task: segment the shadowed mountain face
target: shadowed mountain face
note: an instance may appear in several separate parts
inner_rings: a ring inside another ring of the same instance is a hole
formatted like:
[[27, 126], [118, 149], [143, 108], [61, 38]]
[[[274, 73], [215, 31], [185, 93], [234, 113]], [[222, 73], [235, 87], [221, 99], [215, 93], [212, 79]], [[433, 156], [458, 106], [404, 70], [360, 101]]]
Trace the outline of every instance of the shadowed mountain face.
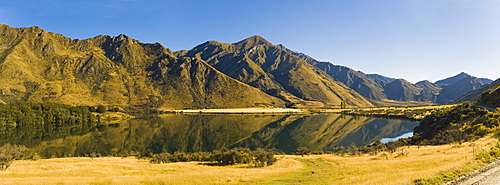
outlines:
[[452, 83], [444, 87], [441, 91], [439, 97], [438, 95], [437, 103], [443, 104], [452, 102], [454, 100], [459, 98], [470, 91], [477, 89], [484, 85], [478, 78], [469, 75]]
[[141, 109], [201, 108], [219, 108], [240, 107], [273, 106], [279, 107], [284, 106], [283, 101], [248, 85], [240, 82], [220, 72], [199, 58], [178, 58], [168, 49], [158, 44], [145, 44], [124, 35], [116, 37], [100, 36], [84, 40], [73, 40], [58, 34], [47, 32], [37, 27], [23, 28], [14, 28], [4, 25], [0, 25], [0, 80], [2, 84], [0, 88], [0, 100], [5, 103], [20, 101], [42, 102], [46, 101], [77, 105], [104, 105], [128, 108], [132, 110]]
[[291, 51], [292, 53], [323, 71], [336, 80], [341, 82], [350, 88], [367, 98], [383, 102], [389, 100], [393, 100], [407, 102], [419, 102], [436, 103], [440, 104], [449, 103], [464, 94], [477, 88], [482, 85], [492, 82], [492, 80], [473, 77], [463, 72], [455, 76], [433, 83], [426, 80], [413, 84], [403, 79], [397, 79], [391, 78], [377, 74], [366, 74], [360, 71], [356, 71], [344, 66], [335, 65], [329, 62], [320, 62], [305, 54]]
[[389, 83], [396, 80], [396, 78], [392, 78], [377, 74], [365, 74], [368, 78], [380, 80], [386, 83]]
[[387, 95], [389, 99], [399, 101], [415, 101], [421, 94], [422, 88], [418, 87], [403, 79], [398, 79], [388, 84], [384, 87], [384, 91]]
[[324, 71], [333, 78], [343, 83], [367, 98], [377, 100], [383, 100], [387, 99], [387, 95], [383, 93], [383, 89], [382, 85], [358, 72], [352, 69], [342, 66], [332, 64], [328, 62], [318, 62], [314, 65], [318, 68]]
[[499, 84], [500, 86], [500, 79], [498, 79], [488, 84], [484, 85], [477, 89], [469, 92], [466, 94], [455, 100], [453, 103], [459, 103], [469, 101], [475, 101], [479, 99], [484, 92], [489, 91], [487, 90], [497, 87]]
[[[435, 84], [442, 84], [449, 85], [464, 78], [466, 78], [470, 76], [470, 75], [464, 72], [461, 72], [461, 73], [452, 77], [451, 77], [441, 80], [436, 81]], [[479, 81], [483, 84], [487, 84], [493, 82], [493, 80], [485, 78], [478, 78]]]
[[[389, 80], [389, 83], [386, 82], [379, 79], [374, 79], [379, 86], [372, 85], [370, 89], [378, 89], [378, 87], [383, 87], [383, 93], [389, 100], [404, 101], [413, 101], [433, 103], [444, 104], [449, 103], [457, 99], [461, 96], [493, 81], [487, 79], [474, 77], [465, 73], [461, 73], [453, 77], [452, 77], [432, 83], [427, 80], [421, 81], [413, 84], [403, 79]], [[358, 92], [361, 90], [355, 87], [349, 86]], [[376, 100], [385, 100], [383, 99], [379, 99], [368, 96], [369, 98]], [[361, 95], [367, 96], [364, 92], [360, 92]], [[490, 88], [490, 87], [483, 90], [483, 91]], [[357, 85], [359, 87], [363, 86]]]
[[[421, 81], [416, 84], [412, 84], [404, 79], [399, 79], [392, 82], [384, 86], [384, 93], [386, 93], [389, 99], [393, 100], [402, 101], [415, 101], [436, 103], [440, 104], [444, 104], [449, 103], [463, 95], [484, 85], [481, 80], [473, 76], [467, 75], [462, 78], [458, 79], [459, 74], [451, 80], [444, 80], [439, 84], [434, 84], [428, 81]], [[444, 84], [444, 82], [452, 82], [449, 84]]]
[[187, 52], [184, 56], [198, 58], [205, 61], [218, 70], [240, 81], [248, 84], [274, 96], [279, 97], [291, 105], [298, 107], [306, 105], [336, 106], [340, 105], [341, 101], [346, 101], [349, 105], [358, 106], [373, 106], [365, 98], [343, 84], [336, 81], [329, 75], [315, 67], [286, 48], [281, 45], [273, 45], [259, 36], [254, 36], [233, 44], [227, 44], [214, 41], [207, 42], [198, 46]]
[[[488, 106], [494, 108], [500, 107], [500, 85], [497, 85], [497, 86], [483, 92], [481, 96], [482, 97], [478, 99], [477, 102], [478, 105], [483, 105]], [[496, 80], [495, 82], [499, 81], [500, 80]]]
[[470, 76], [466, 73], [462, 72], [460, 74], [456, 75], [455, 76], [440, 80], [436, 81], [435, 84], [443, 84], [448, 85], [459, 80], [468, 76]]

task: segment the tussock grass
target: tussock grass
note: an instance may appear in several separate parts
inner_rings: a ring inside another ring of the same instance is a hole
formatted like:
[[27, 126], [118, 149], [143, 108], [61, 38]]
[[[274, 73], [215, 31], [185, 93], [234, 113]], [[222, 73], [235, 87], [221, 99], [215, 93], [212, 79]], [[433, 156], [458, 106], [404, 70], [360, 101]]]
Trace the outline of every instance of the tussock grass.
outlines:
[[195, 162], [160, 164], [152, 164], [145, 160], [138, 160], [134, 158], [125, 158], [104, 158], [63, 158], [47, 159], [36, 161], [17, 161], [8, 171], [0, 171], [1, 184], [94, 184], [211, 184], [226, 183], [230, 182], [235, 183], [277, 176], [295, 171], [303, 166], [301, 163], [292, 159], [283, 159], [278, 161], [275, 165], [262, 168], [248, 168], [248, 165], [237, 165], [226, 167], [201, 165]]
[[[367, 155], [359, 156], [313, 155], [303, 157], [290, 155], [277, 157], [280, 158], [274, 165], [262, 168], [249, 168], [248, 165], [216, 166], [201, 165], [197, 162], [172, 163], [164, 164], [152, 164], [145, 160], [140, 160], [133, 158], [116, 158], [112, 157], [100, 158], [65, 158], [45, 159], [37, 161], [16, 161], [7, 171], [0, 171], [0, 178], [3, 184], [137, 184], [220, 184], [224, 183], [241, 184], [360, 184], [411, 184], [416, 179], [426, 178], [459, 170], [473, 169], [477, 168], [477, 163], [471, 163], [475, 158], [471, 143], [464, 143], [460, 145], [422, 146], [403, 147], [394, 153], [384, 153], [374, 156]], [[489, 137], [475, 141], [474, 146], [475, 152], [489, 149], [497, 143], [496, 139]]]
[[[424, 146], [420, 147], [416, 146], [400, 148], [396, 153], [374, 156], [367, 155], [346, 157], [327, 155], [300, 157], [286, 156], [301, 161], [305, 167], [297, 172], [279, 178], [266, 180], [258, 183], [267, 184], [346, 184], [352, 185], [371, 184], [389, 185], [412, 184], [415, 179], [419, 179], [447, 173], [460, 171], [464, 174], [479, 167], [477, 163], [474, 161], [475, 157], [471, 143], [465, 143], [461, 145]], [[475, 150], [492, 148], [498, 140], [490, 138], [481, 139], [475, 142]], [[405, 155], [401, 155], [404, 151]]]

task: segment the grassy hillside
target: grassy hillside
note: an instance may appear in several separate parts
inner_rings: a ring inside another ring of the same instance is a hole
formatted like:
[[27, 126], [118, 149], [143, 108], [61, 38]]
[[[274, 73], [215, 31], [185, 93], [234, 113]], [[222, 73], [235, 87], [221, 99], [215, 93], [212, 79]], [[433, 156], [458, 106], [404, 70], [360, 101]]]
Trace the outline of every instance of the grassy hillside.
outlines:
[[484, 105], [495, 108], [500, 107], [500, 85], [483, 92], [481, 97], [478, 101], [477, 99], [477, 104], [482, 105]]
[[281, 45], [273, 45], [260, 36], [254, 36], [233, 44], [220, 43], [215, 41], [206, 42], [200, 45], [187, 52], [184, 56], [189, 57], [196, 57], [206, 61], [216, 69], [238, 80], [260, 89], [269, 94], [280, 98], [289, 103], [290, 106], [339, 106], [343, 100], [352, 106], [373, 106], [368, 100], [343, 84], [334, 80], [324, 72], [313, 66], [306, 61], [295, 55], [292, 52]]
[[240, 82], [218, 71], [203, 60], [188, 58], [178, 58], [168, 49], [158, 44], [145, 44], [124, 35], [115, 37], [101, 36], [84, 40], [72, 40], [61, 35], [45, 31], [38, 27], [22, 28], [12, 28], [6, 25], [0, 25], [0, 79], [3, 83], [0, 87], [0, 100], [7, 103], [19, 101], [40, 102], [52, 102], [76, 105], [106, 105], [112, 107], [121, 107], [131, 111], [148, 109], [209, 108], [237, 108], [262, 106], [283, 107], [284, 103], [280, 100], [246, 84]]

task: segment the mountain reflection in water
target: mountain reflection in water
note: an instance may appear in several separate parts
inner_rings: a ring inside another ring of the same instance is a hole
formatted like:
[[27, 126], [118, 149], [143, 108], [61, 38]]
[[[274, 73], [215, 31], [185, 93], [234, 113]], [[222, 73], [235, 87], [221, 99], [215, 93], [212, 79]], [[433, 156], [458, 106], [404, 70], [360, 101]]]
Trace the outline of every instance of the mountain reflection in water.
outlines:
[[26, 128], [18, 127], [8, 129], [10, 139], [3, 139], [2, 144], [8, 143], [26, 145], [43, 157], [85, 156], [93, 153], [105, 156], [119, 156], [138, 155], [147, 156], [155, 153], [168, 152], [187, 152], [210, 151], [231, 147], [264, 148], [274, 148], [287, 153], [294, 152], [297, 148], [306, 147], [313, 151], [326, 151], [338, 146], [348, 146], [353, 144], [357, 146], [367, 145], [383, 138], [396, 137], [404, 133], [412, 132], [419, 123], [390, 119], [382, 119], [359, 116], [349, 116], [336, 114], [300, 115], [190, 115], [168, 114], [146, 118], [136, 119], [124, 121], [118, 124], [107, 125], [92, 129], [88, 129], [88, 133], [80, 133], [72, 134], [71, 130], [76, 128], [62, 128], [50, 135], [29, 135], [40, 131], [41, 127]]

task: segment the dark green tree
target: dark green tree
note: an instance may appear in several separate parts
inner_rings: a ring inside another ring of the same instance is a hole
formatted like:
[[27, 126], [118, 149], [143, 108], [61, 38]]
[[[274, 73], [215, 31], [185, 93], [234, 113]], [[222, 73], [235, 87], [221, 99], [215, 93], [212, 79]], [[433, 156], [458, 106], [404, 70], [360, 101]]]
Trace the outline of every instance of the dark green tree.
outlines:
[[107, 110], [105, 106], [101, 105], [99, 105], [96, 110], [96, 112], [101, 113], [105, 113]]
[[341, 101], [341, 106], [340, 104], [341, 109], [346, 109], [347, 107], [347, 103], [345, 101]]

